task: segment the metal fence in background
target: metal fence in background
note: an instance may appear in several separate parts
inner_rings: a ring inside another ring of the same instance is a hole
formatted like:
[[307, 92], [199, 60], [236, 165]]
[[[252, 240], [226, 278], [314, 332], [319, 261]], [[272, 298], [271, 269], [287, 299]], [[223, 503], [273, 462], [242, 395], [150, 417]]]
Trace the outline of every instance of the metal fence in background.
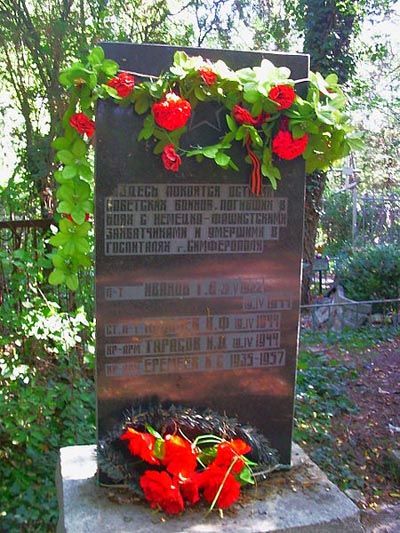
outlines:
[[334, 302], [328, 299], [316, 304], [300, 306], [301, 314], [301, 329], [313, 331], [340, 333], [346, 328], [356, 329], [363, 326], [380, 327], [390, 326], [399, 327], [400, 323], [400, 298], [395, 299], [362, 301]]

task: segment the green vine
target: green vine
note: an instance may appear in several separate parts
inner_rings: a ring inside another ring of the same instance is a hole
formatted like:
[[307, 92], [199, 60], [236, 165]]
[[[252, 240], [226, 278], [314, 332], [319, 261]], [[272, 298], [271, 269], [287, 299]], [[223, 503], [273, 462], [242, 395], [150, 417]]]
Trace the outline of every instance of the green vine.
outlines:
[[[143, 82], [135, 83], [136, 73], [121, 72], [116, 62], [106, 58], [101, 47], [96, 47], [89, 54], [86, 62], [76, 62], [61, 74], [60, 82], [70, 93], [70, 103], [62, 120], [63, 134], [53, 142], [59, 167], [54, 176], [59, 185], [57, 191], [58, 205], [57, 210], [61, 217], [58, 232], [50, 238], [50, 242], [56, 249], [53, 258], [54, 269], [49, 278], [50, 283], [56, 285], [65, 282], [71, 290], [77, 290], [79, 269], [90, 266], [89, 251], [90, 217], [93, 212], [93, 157], [91, 141], [95, 128], [94, 118], [97, 100], [111, 98], [121, 106], [133, 105], [136, 113], [145, 116], [137, 141], [154, 139], [154, 154], [159, 155], [166, 169], [177, 172], [182, 164], [182, 157], [194, 157], [200, 162], [205, 158], [213, 160], [217, 166], [239, 170], [229, 150], [236, 141], [243, 146], [245, 160], [253, 166], [252, 178], [257, 173], [267, 179], [275, 190], [281, 177], [277, 163], [280, 159], [292, 159], [302, 155], [308, 173], [318, 169], [327, 170], [333, 162], [346, 156], [351, 150], [360, 148], [361, 142], [353, 130], [345, 111], [347, 101], [334, 73], [324, 78], [318, 73], [310, 73], [308, 80], [291, 80], [289, 68], [275, 66], [264, 58], [260, 66], [233, 71], [222, 61], [211, 63], [199, 56], [191, 57], [181, 51], [175, 53], [172, 65], [168, 71], [157, 78], [139, 74]], [[212, 146], [196, 146], [184, 151], [178, 144], [187, 130], [186, 123], [193, 109], [202, 102], [215, 102], [226, 109], [227, 132]], [[304, 99], [295, 92], [296, 84], [308, 81], [308, 92]]]

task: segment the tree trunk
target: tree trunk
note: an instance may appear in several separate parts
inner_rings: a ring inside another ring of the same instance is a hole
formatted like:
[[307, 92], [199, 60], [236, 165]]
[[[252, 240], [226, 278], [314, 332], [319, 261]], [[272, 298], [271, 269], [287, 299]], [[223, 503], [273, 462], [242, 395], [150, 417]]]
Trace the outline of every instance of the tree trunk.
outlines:
[[326, 173], [322, 172], [317, 172], [306, 176], [306, 189], [305, 212], [304, 231], [303, 254], [303, 260], [304, 264], [302, 285], [301, 304], [306, 305], [311, 302], [311, 292], [310, 290], [312, 278], [312, 270], [315, 254], [315, 244], [322, 206], [323, 192], [327, 177]]
[[[338, 76], [341, 83], [345, 82], [354, 71], [354, 60], [350, 46], [350, 41], [353, 34], [356, 20], [356, 2], [344, 5], [336, 0], [300, 0], [299, 5], [304, 14], [304, 52], [310, 54], [311, 71], [318, 71], [324, 76], [334, 71]], [[310, 289], [312, 277], [312, 270], [315, 254], [315, 244], [322, 205], [323, 194], [327, 178], [326, 172], [317, 172], [306, 177], [306, 197], [303, 260], [305, 264], [302, 287], [302, 304], [309, 304], [311, 298]]]

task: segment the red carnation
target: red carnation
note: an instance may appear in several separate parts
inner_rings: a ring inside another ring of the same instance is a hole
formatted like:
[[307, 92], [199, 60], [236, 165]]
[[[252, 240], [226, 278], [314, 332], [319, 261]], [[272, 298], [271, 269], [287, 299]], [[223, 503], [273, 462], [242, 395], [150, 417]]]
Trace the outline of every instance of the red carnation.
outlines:
[[308, 135], [306, 134], [300, 138], [294, 139], [291, 133], [287, 130], [283, 130], [281, 129], [275, 137], [272, 142], [272, 151], [281, 158], [287, 160], [294, 159], [302, 154], [305, 150], [307, 146], [308, 140]]
[[196, 504], [200, 500], [199, 491], [199, 487], [198, 483], [199, 481], [198, 474], [194, 474], [191, 479], [185, 480], [179, 483], [179, 487], [184, 500], [185, 501], [192, 505]]
[[161, 157], [165, 168], [172, 171], [177, 172], [181, 164], [181, 157], [176, 153], [174, 145], [172, 143], [164, 147]]
[[253, 120], [254, 120], [249, 111], [239, 105], [235, 105], [233, 109], [233, 116], [238, 123], [242, 124], [253, 125]]
[[155, 442], [155, 437], [148, 433], [139, 432], [134, 429], [129, 427], [126, 431], [120, 438], [122, 440], [128, 440], [128, 448], [131, 454], [139, 457], [143, 460], [151, 464], [159, 464], [159, 460], [153, 455], [154, 446]]
[[264, 112], [260, 113], [257, 117], [253, 117], [248, 110], [239, 105], [235, 105], [233, 109], [233, 116], [239, 124], [243, 124], [256, 126], [260, 126], [269, 116]]
[[230, 441], [224, 441], [219, 444], [217, 448], [217, 454], [215, 459], [213, 465], [224, 468], [227, 470], [235, 459], [235, 462], [232, 471], [238, 473], [242, 470], [245, 464], [241, 456], [251, 451], [251, 447], [247, 443], [240, 439], [235, 439]]
[[278, 104], [278, 109], [280, 110], [290, 108], [294, 101], [296, 96], [296, 94], [292, 86], [288, 85], [278, 85], [274, 87], [269, 91], [269, 98]]
[[161, 507], [167, 514], [178, 514], [184, 509], [184, 504], [182, 496], [177, 485], [173, 481], [167, 472], [160, 472], [152, 470], [147, 470], [140, 479], [140, 485], [144, 493], [146, 499], [152, 508], [156, 508]]
[[80, 134], [86, 134], [90, 138], [94, 134], [95, 128], [95, 122], [88, 117], [83, 113], [76, 113], [70, 117], [69, 122], [72, 127]]
[[135, 80], [134, 76], [128, 73], [124, 72], [120, 72], [117, 76], [108, 81], [107, 85], [115, 89], [120, 97], [123, 98], [129, 96], [129, 95], [133, 89], [135, 84]]
[[230, 506], [238, 500], [240, 493], [240, 482], [236, 480], [234, 476], [230, 473], [226, 476], [227, 469], [211, 465], [199, 475], [200, 479], [200, 486], [203, 490], [203, 494], [205, 499], [208, 503], [212, 503], [220, 489], [221, 485], [223, 484], [222, 488], [216, 503], [218, 508], [226, 508]]
[[217, 76], [210, 67], [206, 66], [199, 69], [199, 73], [204, 82], [209, 86], [213, 85], [216, 81], [217, 80]]
[[187, 479], [192, 476], [197, 466], [197, 455], [194, 451], [190, 442], [176, 435], [166, 435], [164, 439], [165, 445], [165, 454], [161, 462], [171, 474], [178, 477]]
[[190, 118], [191, 112], [191, 105], [188, 101], [171, 92], [166, 95], [164, 99], [157, 103], [153, 104], [152, 108], [154, 119], [157, 125], [169, 131], [172, 131], [184, 126]]

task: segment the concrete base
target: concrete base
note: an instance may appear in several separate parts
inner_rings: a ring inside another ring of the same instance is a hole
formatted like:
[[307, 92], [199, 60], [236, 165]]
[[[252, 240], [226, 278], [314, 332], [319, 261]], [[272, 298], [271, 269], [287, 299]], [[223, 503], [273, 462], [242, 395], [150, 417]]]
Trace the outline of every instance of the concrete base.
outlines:
[[[255, 489], [243, 490], [243, 496], [239, 502], [224, 513], [223, 519], [215, 512], [204, 518], [204, 508], [187, 510], [177, 517], [171, 517], [151, 510], [146, 503], [115, 503], [117, 490], [98, 487], [95, 479], [96, 467], [95, 446], [74, 446], [60, 449], [60, 463], [56, 477], [60, 514], [57, 533], [146, 533], [215, 533], [221, 532], [238, 533], [360, 533], [364, 531], [360, 523], [360, 513], [355, 504], [340, 491], [297, 445], [293, 445], [293, 465], [290, 471], [272, 473], [268, 481], [262, 483]], [[112, 492], [114, 503], [109, 499]]]

